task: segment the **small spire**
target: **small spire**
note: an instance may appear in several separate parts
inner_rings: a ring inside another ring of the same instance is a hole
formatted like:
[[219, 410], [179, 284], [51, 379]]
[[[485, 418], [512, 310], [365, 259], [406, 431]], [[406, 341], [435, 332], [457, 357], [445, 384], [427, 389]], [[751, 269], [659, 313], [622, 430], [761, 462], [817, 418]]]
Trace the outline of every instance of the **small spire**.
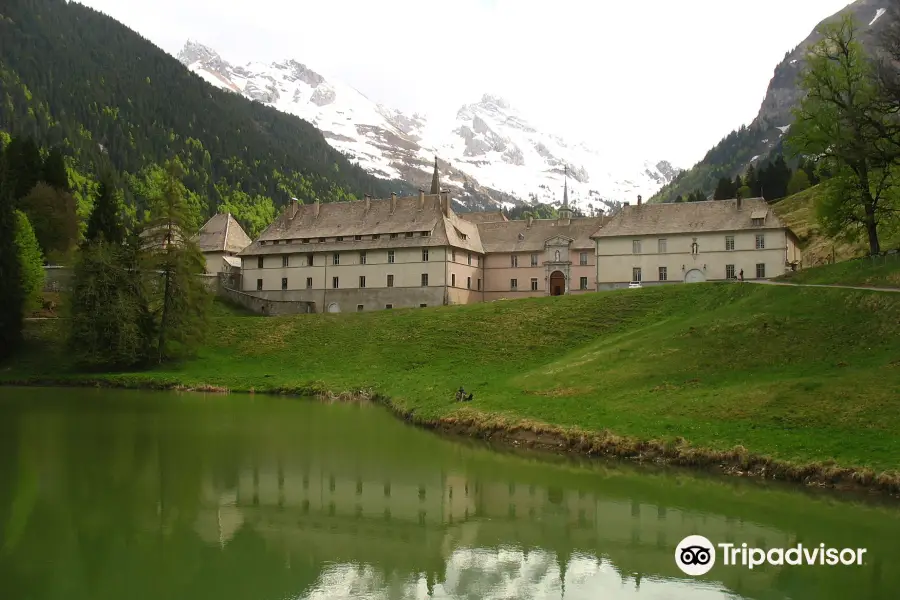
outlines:
[[438, 159], [435, 155], [434, 170], [431, 187], [430, 194], [434, 195], [436, 194], [440, 194], [441, 190], [438, 163]]
[[564, 185], [564, 195], [563, 206], [568, 208], [567, 180], [567, 165], [565, 166]]

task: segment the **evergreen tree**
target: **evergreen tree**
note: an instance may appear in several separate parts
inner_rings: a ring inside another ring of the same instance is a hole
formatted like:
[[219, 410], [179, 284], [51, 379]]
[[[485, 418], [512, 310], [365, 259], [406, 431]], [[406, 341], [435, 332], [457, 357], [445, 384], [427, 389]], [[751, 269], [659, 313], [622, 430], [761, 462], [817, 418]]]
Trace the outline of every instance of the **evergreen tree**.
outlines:
[[802, 169], [798, 168], [796, 172], [793, 175], [789, 183], [787, 193], [788, 196], [796, 194], [809, 188], [810, 184], [809, 178], [806, 172]]
[[211, 295], [198, 275], [204, 272], [205, 260], [197, 245], [191, 239], [192, 234], [190, 209], [187, 204], [181, 179], [184, 173], [180, 163], [171, 160], [166, 166], [166, 176], [160, 196], [152, 199], [150, 218], [141, 235], [146, 261], [146, 273], [160, 273], [159, 278], [147, 287], [153, 292], [149, 304], [158, 334], [154, 351], [157, 362], [188, 355], [205, 337], [208, 311]]
[[106, 174], [101, 180], [98, 195], [94, 202], [94, 206], [89, 218], [85, 238], [85, 243], [104, 241], [114, 244], [120, 245], [124, 242], [125, 232], [120, 215], [120, 207], [116, 191], [110, 175]]
[[719, 180], [713, 196], [714, 200], [723, 200], [733, 198], [733, 194], [732, 183], [730, 179], [726, 177], [719, 178]]
[[735, 198], [737, 196], [737, 192], [744, 186], [744, 183], [739, 173], [738, 175], [737, 173], [731, 187], [733, 193], [731, 198]]
[[7, 358], [13, 354], [20, 346], [22, 339], [24, 296], [22, 285], [21, 263], [16, 242], [17, 218], [14, 205], [14, 184], [9, 175], [7, 160], [0, 160], [0, 360]]
[[675, 199], [676, 204], [677, 203], [681, 203], [685, 201], [684, 200], [683, 196], [679, 194]]
[[24, 297], [24, 304], [23, 308], [26, 313], [38, 309], [45, 278], [45, 272], [43, 266], [43, 256], [33, 230], [26, 215], [22, 211], [16, 210], [17, 227], [15, 239], [21, 266], [22, 290]]
[[44, 254], [49, 260], [64, 261], [77, 241], [79, 227], [75, 201], [71, 194], [53, 188], [41, 181], [19, 202], [31, 223]]
[[48, 185], [56, 190], [69, 193], [71, 189], [69, 184], [68, 175], [63, 155], [59, 148], [53, 148], [45, 160], [41, 179]]
[[12, 198], [17, 203], [28, 194], [37, 184], [42, 174], [43, 166], [38, 147], [32, 137], [13, 137], [8, 145], [4, 154], [7, 168], [7, 176], [10, 181]]
[[758, 176], [757, 171], [754, 165], [750, 164], [745, 175], [744, 180], [745, 186], [750, 189], [750, 193], [748, 197], [759, 197]]

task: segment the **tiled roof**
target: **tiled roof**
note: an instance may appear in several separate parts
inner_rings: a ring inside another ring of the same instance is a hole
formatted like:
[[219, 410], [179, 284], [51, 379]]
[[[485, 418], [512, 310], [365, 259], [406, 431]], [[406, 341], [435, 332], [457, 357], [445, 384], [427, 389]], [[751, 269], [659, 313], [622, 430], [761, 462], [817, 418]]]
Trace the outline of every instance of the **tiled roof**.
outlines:
[[[605, 225], [597, 230], [592, 237], [603, 237], [676, 234], [683, 233], [769, 229], [781, 229], [786, 227], [769, 207], [763, 198], [743, 199], [741, 209], [737, 209], [737, 200], [706, 201], [683, 203], [658, 203], [626, 206]], [[764, 218], [763, 225], [753, 225], [753, 218]]]
[[464, 220], [473, 223], [478, 224], [490, 222], [503, 222], [508, 221], [507, 217], [500, 211], [493, 211], [489, 212], [476, 212], [460, 213], [458, 216]]
[[252, 241], [239, 224], [230, 213], [219, 213], [211, 218], [200, 230], [194, 239], [202, 252], [216, 252], [220, 251], [237, 253], [250, 245]]
[[[475, 226], [459, 218], [449, 209], [449, 216], [443, 215], [440, 194], [428, 194], [421, 198], [417, 196], [330, 203], [312, 204], [292, 204], [249, 246], [241, 252], [241, 256], [290, 253], [309, 251], [347, 251], [386, 248], [452, 246], [480, 253], [484, 251]], [[407, 232], [413, 232], [415, 237], [407, 238]], [[325, 243], [318, 243], [319, 238], [327, 238]], [[420, 232], [430, 232], [429, 236], [423, 237]], [[310, 243], [302, 244], [301, 239], [308, 239]], [[389, 234], [398, 234], [397, 238], [391, 239]], [[362, 236], [363, 240], [354, 240], [355, 236]], [[378, 235], [379, 239], [373, 240], [372, 235]]]
[[605, 216], [565, 219], [536, 219], [531, 222], [520, 220], [501, 222], [480, 223], [478, 227], [485, 252], [520, 252], [539, 251], [544, 249], [546, 241], [556, 236], [568, 237], [573, 240], [572, 249], [589, 249], [595, 246], [590, 236], [608, 220]]

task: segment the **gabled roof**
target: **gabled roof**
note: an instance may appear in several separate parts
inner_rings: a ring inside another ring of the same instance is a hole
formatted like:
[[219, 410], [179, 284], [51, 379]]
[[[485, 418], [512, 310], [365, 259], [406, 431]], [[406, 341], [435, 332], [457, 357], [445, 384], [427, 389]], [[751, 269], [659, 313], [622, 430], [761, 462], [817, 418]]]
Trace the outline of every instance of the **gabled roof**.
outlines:
[[[786, 225], [781, 221], [762, 198], [754, 198], [741, 200], [741, 206], [738, 210], [737, 200], [725, 200], [682, 203], [658, 203], [626, 206], [607, 224], [597, 230], [592, 237], [596, 238], [621, 236], [664, 235], [687, 233], [771, 229], [787, 229]], [[753, 225], [753, 219], [764, 218], [762, 225]]]
[[543, 250], [547, 241], [557, 236], [566, 237], [573, 240], [571, 246], [575, 249], [590, 249], [595, 247], [590, 236], [609, 219], [605, 217], [586, 217], [566, 219], [540, 219], [532, 220], [530, 226], [528, 220], [499, 222], [478, 223], [478, 228], [486, 252], [510, 253], [515, 252], [534, 252]]
[[230, 213], [219, 213], [211, 218], [200, 230], [194, 239], [202, 252], [228, 252], [239, 253], [253, 242]]

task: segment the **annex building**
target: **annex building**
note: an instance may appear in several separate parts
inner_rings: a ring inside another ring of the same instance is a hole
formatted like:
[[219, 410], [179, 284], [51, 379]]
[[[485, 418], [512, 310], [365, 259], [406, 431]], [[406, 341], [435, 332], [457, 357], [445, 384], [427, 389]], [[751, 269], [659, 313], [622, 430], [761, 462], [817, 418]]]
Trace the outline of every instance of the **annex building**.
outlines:
[[301, 204], [293, 200], [259, 238], [240, 252], [243, 291], [268, 300], [289, 300], [315, 303], [319, 311], [340, 312], [472, 303], [508, 298], [590, 292], [596, 290], [596, 267], [593, 234], [607, 220], [603, 217], [574, 218], [568, 204], [567, 186], [558, 219], [508, 221], [500, 212], [455, 214], [448, 191], [441, 191], [437, 162], [430, 192], [411, 197], [369, 198], [350, 202]]

